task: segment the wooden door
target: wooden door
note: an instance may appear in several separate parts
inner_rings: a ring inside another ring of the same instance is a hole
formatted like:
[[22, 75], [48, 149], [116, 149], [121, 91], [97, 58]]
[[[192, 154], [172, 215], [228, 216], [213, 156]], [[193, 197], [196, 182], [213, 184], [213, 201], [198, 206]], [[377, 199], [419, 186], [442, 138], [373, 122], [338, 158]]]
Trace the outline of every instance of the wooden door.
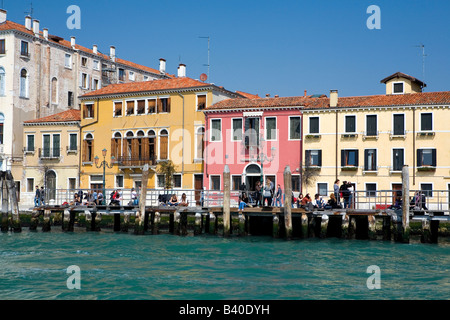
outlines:
[[203, 175], [195, 175], [194, 177], [194, 181], [195, 197], [196, 205], [202, 205], [200, 199], [201, 201], [201, 193], [203, 189]]

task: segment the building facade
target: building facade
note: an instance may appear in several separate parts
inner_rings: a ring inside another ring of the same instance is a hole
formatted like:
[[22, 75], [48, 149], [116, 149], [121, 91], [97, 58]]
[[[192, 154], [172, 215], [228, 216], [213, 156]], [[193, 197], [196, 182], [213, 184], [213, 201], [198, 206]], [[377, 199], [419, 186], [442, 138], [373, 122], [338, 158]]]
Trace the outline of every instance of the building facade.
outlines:
[[158, 164], [170, 159], [176, 167], [172, 186], [175, 190], [203, 188], [203, 159], [205, 127], [205, 117], [202, 111], [207, 107], [221, 100], [242, 96], [217, 86], [191, 79], [185, 76], [185, 65], [180, 65], [178, 78], [146, 82], [111, 85], [102, 89], [85, 95], [81, 97], [82, 103], [81, 135], [82, 139], [81, 188], [101, 189], [103, 173], [94, 162], [97, 155], [103, 161], [102, 150], [107, 149], [106, 159], [113, 168], [106, 168], [105, 180], [107, 189], [128, 189], [141, 186], [142, 180], [142, 169], [145, 164], [149, 164], [151, 169], [147, 188], [152, 189], [164, 189], [164, 176], [157, 173]]
[[20, 192], [20, 202], [21, 206], [33, 206], [36, 186], [44, 187], [46, 203], [60, 204], [71, 199], [73, 194], [78, 187], [79, 175], [80, 143], [79, 145], [80, 119], [80, 110], [68, 110], [57, 114], [33, 120], [23, 122], [23, 135], [24, 139], [23, 144], [25, 146], [23, 166], [21, 171], [16, 170], [14, 177], [19, 188]]
[[3, 170], [12, 166], [21, 166], [24, 159], [22, 129], [18, 123], [51, 115], [70, 109], [80, 109], [78, 96], [113, 83], [121, 83], [159, 79], [172, 78], [165, 71], [165, 61], [160, 59], [160, 71], [124, 60], [117, 57], [115, 47], [111, 46], [109, 55], [102, 54], [98, 49], [97, 44], [89, 48], [78, 45], [74, 36], [69, 41], [57, 36], [49, 34], [49, 29], [41, 29], [39, 20], [26, 16], [24, 25], [8, 20], [6, 11], [0, 9], [0, 163]]
[[[318, 193], [326, 197], [333, 191], [334, 180], [350, 181], [359, 196], [376, 197], [375, 190], [401, 190], [402, 181], [401, 174], [404, 165], [408, 165], [411, 190], [420, 190], [427, 195], [427, 201], [449, 203], [448, 190], [450, 190], [450, 155], [448, 122], [450, 118], [450, 92], [422, 92], [421, 88], [425, 86], [422, 82], [404, 74], [397, 73], [381, 81], [386, 84], [386, 95], [381, 95], [358, 97], [338, 97], [338, 91], [332, 91], [329, 98], [321, 98], [309, 104], [303, 111], [303, 133], [304, 165], [317, 171], [313, 184], [303, 186], [305, 192], [313, 194]], [[441, 190], [444, 192], [431, 192], [431, 190]]]

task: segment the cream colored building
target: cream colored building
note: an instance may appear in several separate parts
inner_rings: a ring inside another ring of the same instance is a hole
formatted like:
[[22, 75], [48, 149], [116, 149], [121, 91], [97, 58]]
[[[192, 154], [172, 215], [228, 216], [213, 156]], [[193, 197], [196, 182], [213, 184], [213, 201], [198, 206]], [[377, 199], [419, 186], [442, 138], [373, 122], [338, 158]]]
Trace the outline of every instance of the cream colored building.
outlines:
[[[383, 194], [374, 190], [401, 190], [401, 172], [404, 165], [409, 166], [410, 190], [420, 190], [427, 195], [427, 203], [440, 203], [444, 206], [448, 206], [450, 185], [450, 132], [448, 124], [450, 120], [450, 92], [421, 92], [425, 84], [414, 78], [404, 74], [397, 73], [381, 81], [386, 84], [386, 94], [360, 97], [339, 97], [336, 90], [331, 91], [330, 98], [320, 98], [313, 101], [303, 110], [303, 144], [304, 166], [309, 165], [317, 174], [312, 184], [307, 186], [303, 183], [303, 194], [310, 193], [313, 197], [316, 192], [328, 198], [336, 179], [353, 183], [358, 196], [379, 197]], [[377, 202], [390, 202], [390, 199], [373, 199]], [[386, 198], [393, 193], [385, 192]], [[443, 190], [433, 192], [428, 190]]]
[[71, 199], [73, 194], [79, 185], [79, 172], [80, 150], [79, 140], [80, 128], [80, 110], [69, 110], [51, 116], [29, 121], [23, 122], [24, 152], [24, 156], [23, 167], [13, 167], [12, 172], [20, 191], [20, 203], [21, 207], [33, 206], [36, 186], [44, 186], [46, 195], [46, 203], [62, 204], [63, 202]]

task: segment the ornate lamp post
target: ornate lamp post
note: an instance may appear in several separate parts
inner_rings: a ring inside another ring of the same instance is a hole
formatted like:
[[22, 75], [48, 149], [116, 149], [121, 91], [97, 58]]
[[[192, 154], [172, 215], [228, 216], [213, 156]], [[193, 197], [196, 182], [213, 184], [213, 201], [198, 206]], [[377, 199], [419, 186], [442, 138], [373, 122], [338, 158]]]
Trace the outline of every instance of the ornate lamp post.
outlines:
[[102, 205], [105, 205], [106, 203], [106, 199], [105, 180], [105, 174], [106, 167], [111, 168], [109, 169], [113, 168], [113, 165], [111, 165], [106, 162], [106, 159], [107, 149], [103, 149], [102, 152], [102, 153], [104, 160], [100, 163], [102, 164], [98, 165], [99, 159], [98, 155], [94, 158], [96, 167], [98, 168], [102, 168], [103, 166], [103, 196]]

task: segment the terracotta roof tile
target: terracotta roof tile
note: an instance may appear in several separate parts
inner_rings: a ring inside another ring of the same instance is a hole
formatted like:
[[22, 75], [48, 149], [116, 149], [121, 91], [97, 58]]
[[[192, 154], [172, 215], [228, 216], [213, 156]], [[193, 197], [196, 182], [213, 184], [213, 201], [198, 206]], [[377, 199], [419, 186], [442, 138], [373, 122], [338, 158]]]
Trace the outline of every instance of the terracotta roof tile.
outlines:
[[420, 80], [416, 78], [409, 75], [405, 74], [401, 72], [397, 72], [381, 80], [380, 83], [385, 83], [390, 80], [394, 78], [400, 78], [400, 77], [408, 79], [418, 84], [423, 87], [426, 87], [426, 84]]
[[259, 98], [247, 99], [243, 98], [233, 99], [229, 99], [221, 101], [207, 108], [206, 110], [229, 109], [257, 108], [285, 107], [290, 106], [303, 106], [311, 99], [308, 97], [299, 96], [301, 97], [291, 97], [269, 98]]
[[165, 79], [155, 80], [140, 82], [134, 82], [119, 84], [112, 84], [108, 86], [103, 88], [86, 94], [82, 96], [83, 98], [88, 97], [92, 97], [109, 95], [118, 94], [131, 93], [135, 93], [166, 90], [202, 87], [207, 87], [212, 85], [202, 82], [186, 77], [181, 78]]
[[66, 111], [52, 115], [37, 119], [26, 121], [23, 122], [25, 123], [37, 123], [58, 122], [66, 122], [81, 121], [81, 114], [80, 110], [71, 109]]
[[252, 99], [256, 99], [261, 98], [257, 95], [256, 95], [240, 91], [236, 91], [237, 94], [241, 94], [239, 95], [246, 97], [244, 98]]

